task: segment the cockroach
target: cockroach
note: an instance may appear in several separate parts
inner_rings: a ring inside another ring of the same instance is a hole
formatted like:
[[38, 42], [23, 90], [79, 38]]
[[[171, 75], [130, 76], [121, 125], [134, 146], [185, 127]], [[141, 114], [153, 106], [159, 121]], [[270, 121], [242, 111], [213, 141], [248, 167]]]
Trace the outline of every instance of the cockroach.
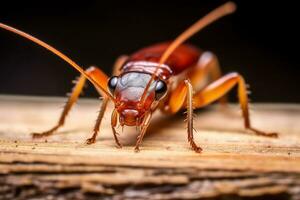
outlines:
[[[257, 135], [272, 137], [277, 137], [277, 133], [267, 133], [252, 127], [249, 118], [247, 90], [246, 84], [243, 76], [238, 73], [233, 72], [221, 77], [221, 71], [217, 57], [211, 52], [202, 51], [194, 46], [185, 43], [189, 38], [211, 23], [224, 16], [233, 13], [236, 9], [236, 5], [232, 2], [227, 2], [214, 10], [199, 20], [181, 34], [172, 42], [165, 42], [156, 44], [142, 49], [129, 56], [120, 56], [115, 63], [113, 70], [113, 76], [109, 78], [102, 70], [94, 66], [85, 70], [67, 56], [48, 44], [24, 32], [10, 26], [0, 23], [0, 27], [28, 39], [52, 52], [68, 63], [81, 73], [81, 74], [65, 106], [57, 124], [49, 130], [41, 133], [33, 133], [33, 138], [39, 138], [51, 135], [64, 125], [66, 117], [72, 107], [77, 100], [87, 79], [91, 82], [103, 98], [100, 110], [93, 131], [92, 137], [86, 140], [87, 144], [95, 143], [100, 127], [101, 123], [109, 101], [114, 102], [114, 109], [111, 116], [111, 125], [114, 139], [118, 147], [123, 147], [119, 141], [116, 128], [118, 124], [121, 126], [137, 126], [139, 131], [134, 151], [138, 151], [151, 120], [152, 113], [156, 110], [160, 110], [166, 114], [174, 114], [182, 110], [186, 110], [187, 120], [187, 129], [188, 141], [192, 149], [198, 153], [203, 150], [194, 142], [193, 135], [193, 109], [198, 109], [219, 100], [226, 104], [225, 94], [237, 85], [239, 102], [241, 107], [244, 123], [244, 127]], [[199, 84], [204, 81], [206, 83], [199, 88]]]

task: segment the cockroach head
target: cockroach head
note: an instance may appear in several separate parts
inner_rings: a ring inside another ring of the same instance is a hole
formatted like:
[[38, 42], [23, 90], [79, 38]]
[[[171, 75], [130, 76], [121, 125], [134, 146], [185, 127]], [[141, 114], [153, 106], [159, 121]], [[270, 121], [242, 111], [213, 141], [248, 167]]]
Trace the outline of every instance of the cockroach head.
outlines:
[[118, 112], [120, 117], [120, 121], [121, 125], [135, 126], [141, 124], [146, 114], [150, 112], [157, 106], [159, 101], [164, 97], [167, 91], [167, 86], [165, 82], [159, 79], [154, 80], [148, 90], [146, 95], [144, 99], [142, 99], [143, 94], [146, 86], [151, 78], [151, 74], [147, 73], [139, 72], [128, 72], [118, 76], [114, 76], [109, 79], [108, 84], [108, 88], [110, 92], [115, 98], [115, 107]]

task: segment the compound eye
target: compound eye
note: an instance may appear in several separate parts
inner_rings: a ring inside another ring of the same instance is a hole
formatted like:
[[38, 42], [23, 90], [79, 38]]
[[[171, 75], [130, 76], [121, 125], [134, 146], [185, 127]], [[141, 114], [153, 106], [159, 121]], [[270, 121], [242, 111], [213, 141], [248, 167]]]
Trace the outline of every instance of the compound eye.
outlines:
[[155, 95], [156, 99], [160, 99], [161, 98], [166, 94], [167, 90], [167, 86], [165, 82], [160, 80], [158, 81], [157, 82], [155, 89]]
[[109, 91], [113, 94], [116, 87], [117, 86], [118, 78], [117, 76], [112, 76], [108, 81], [108, 87]]

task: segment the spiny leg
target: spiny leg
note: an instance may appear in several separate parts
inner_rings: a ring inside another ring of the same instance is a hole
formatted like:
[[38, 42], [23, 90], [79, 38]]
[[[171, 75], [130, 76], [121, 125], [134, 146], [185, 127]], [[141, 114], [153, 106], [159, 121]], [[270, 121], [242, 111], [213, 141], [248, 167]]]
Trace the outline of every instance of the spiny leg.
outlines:
[[118, 148], [122, 148], [122, 146], [118, 138], [118, 134], [116, 130], [116, 128], [118, 120], [118, 114], [116, 110], [114, 108], [111, 118], [111, 125], [113, 133], [114, 138]]
[[[34, 133], [32, 134], [33, 138], [39, 138], [52, 135], [57, 130], [64, 125], [66, 117], [74, 104], [77, 100], [85, 84], [86, 80], [86, 78], [82, 75], [81, 75], [73, 89], [73, 90], [65, 106], [57, 124], [52, 128], [44, 132], [40, 133]], [[90, 67], [85, 71], [88, 75], [92, 77], [99, 82], [99, 84], [103, 85], [103, 81], [107, 81], [107, 76], [99, 69], [95, 67]]]
[[[192, 96], [193, 92], [193, 88], [199, 89], [201, 85], [201, 81], [205, 80], [209, 78], [214, 81], [221, 77], [221, 71], [217, 57], [213, 53], [209, 52], [204, 52], [200, 57], [197, 65], [188, 72], [187, 75], [188, 80], [185, 80], [178, 84], [178, 86], [172, 91], [171, 96], [166, 106], [161, 107], [169, 109], [163, 110], [169, 113], [175, 113], [182, 109], [186, 106], [187, 110], [187, 126], [188, 140], [193, 150], [200, 153], [202, 149], [195, 144], [193, 137], [193, 107], [192, 105], [193, 101]], [[224, 105], [227, 101], [226, 97], [221, 98], [221, 103]]]
[[192, 148], [195, 152], [200, 153], [202, 150], [202, 148], [198, 147], [196, 143], [194, 142], [193, 133], [194, 130], [193, 125], [193, 89], [191, 83], [187, 80], [183, 81], [185, 82], [187, 89], [186, 103], [187, 111], [187, 124], [188, 140]]
[[64, 125], [66, 117], [74, 104], [78, 98], [84, 86], [86, 79], [84, 76], [80, 76], [80, 77], [77, 82], [65, 106], [57, 124], [52, 128], [48, 130], [41, 133], [32, 133], [33, 138], [39, 138], [52, 135], [57, 130]]
[[96, 122], [94, 126], [93, 133], [92, 137], [87, 139], [86, 142], [86, 144], [90, 144], [95, 143], [96, 139], [97, 136], [100, 128], [101, 123], [109, 101], [109, 98], [105, 97], [104, 97], [101, 103], [101, 107], [99, 113], [97, 117]]
[[[273, 137], [277, 137], [277, 133], [266, 133], [257, 129], [253, 128], [250, 123], [248, 107], [248, 100], [246, 86], [243, 77], [236, 73], [232, 73], [223, 77], [212, 83], [205, 88], [201, 91], [196, 93], [192, 101], [194, 108], [198, 108], [203, 107], [217, 100], [226, 94], [231, 89], [238, 83], [238, 91], [240, 104], [243, 112], [244, 122], [245, 128], [253, 131], [255, 134], [265, 136]], [[188, 87], [186, 87], [186, 81], [178, 85], [172, 93], [170, 98], [164, 107], [169, 108], [162, 111], [164, 111], [172, 114], [177, 112], [181, 109], [186, 107], [184, 106], [189, 103], [186, 101], [188, 93]], [[192, 128], [192, 124], [190, 124], [190, 128]]]
[[192, 85], [188, 80], [184, 80], [173, 92], [169, 101], [165, 106], [170, 108], [166, 111], [170, 113], [175, 113], [179, 111], [181, 109], [186, 108], [187, 110], [187, 127], [188, 141], [195, 152], [199, 153], [203, 150], [199, 147], [198, 147], [194, 141], [193, 134], [194, 129], [193, 128], [193, 89]]
[[252, 127], [250, 122], [248, 105], [248, 101], [247, 90], [246, 85], [244, 79], [240, 74], [236, 73], [231, 73], [224, 76], [218, 80], [212, 83], [205, 88], [194, 96], [194, 104], [195, 108], [198, 108], [203, 107], [215, 101], [220, 98], [227, 93], [236, 85], [238, 85], [238, 93], [239, 101], [242, 111], [244, 120], [244, 124], [245, 128], [250, 130], [252, 131], [257, 135], [265, 136], [270, 137], [276, 137], [279, 135], [276, 133], [267, 133], [265, 132]]
[[135, 147], [135, 152], [139, 152], [140, 151], [139, 147], [141, 144], [143, 140], [145, 134], [150, 123], [151, 115], [151, 113], [147, 113], [141, 125], [141, 130], [139, 135], [138, 135]]
[[177, 88], [175, 89], [171, 95], [171, 97], [165, 106], [169, 108], [166, 111], [172, 114], [173, 112], [173, 114], [177, 112], [181, 109], [186, 108], [187, 110], [187, 127], [188, 141], [190, 145], [195, 152], [199, 153], [203, 150], [194, 142], [193, 133], [194, 130], [193, 125], [193, 89], [192, 85], [188, 80], [184, 80], [183, 82], [179, 84]]
[[[179, 83], [177, 87], [173, 90], [168, 101], [161, 108], [164, 112], [171, 113], [175, 113], [186, 106], [187, 106], [188, 120], [187, 118], [188, 126], [188, 140], [192, 147], [196, 152], [201, 152], [202, 149], [196, 145], [193, 139], [193, 123], [192, 119], [193, 109], [192, 104], [194, 99], [190, 97], [193, 92], [193, 87], [198, 88], [201, 81], [209, 76], [214, 81], [218, 80], [221, 76], [221, 71], [217, 57], [212, 53], [208, 52], [204, 52], [199, 59], [198, 64], [187, 73], [187, 77], [190, 81], [186, 80]], [[227, 98], [226, 98], [225, 94], [219, 97], [221, 103], [224, 104], [227, 102]]]
[[[94, 126], [93, 133], [92, 137], [86, 140], [86, 143], [89, 144], [95, 143], [96, 139], [97, 136], [100, 129], [101, 123], [105, 113], [109, 100], [109, 98], [108, 97], [104, 97], [102, 101], [101, 107], [98, 115], [97, 118], [96, 122]], [[118, 75], [120, 71], [120, 69], [126, 61], [128, 58], [128, 56], [124, 55], [122, 56], [120, 56], [116, 61], [114, 65], [113, 71], [113, 75]], [[115, 133], [114, 131], [114, 136], [116, 139]], [[119, 146], [121, 145], [119, 144], [118, 144]]]
[[113, 98], [110, 94], [106, 89], [107, 80], [107, 76], [100, 70], [92, 67], [85, 71], [76, 63], [64, 54], [48, 44], [31, 35], [12, 27], [2, 23], [0, 23], [0, 27], [8, 31], [10, 31], [27, 39], [45, 48], [53, 53], [68, 63], [77, 70], [81, 73], [81, 78], [79, 79], [79, 83], [75, 86], [74, 90], [66, 105], [56, 126], [51, 129], [40, 134], [36, 133], [33, 134], [33, 137], [39, 137], [48, 136], [52, 134], [60, 127], [64, 124], [67, 115], [75, 101], [77, 100], [86, 79], [87, 79], [95, 86], [98, 91], [102, 96], [106, 96], [112, 99]]

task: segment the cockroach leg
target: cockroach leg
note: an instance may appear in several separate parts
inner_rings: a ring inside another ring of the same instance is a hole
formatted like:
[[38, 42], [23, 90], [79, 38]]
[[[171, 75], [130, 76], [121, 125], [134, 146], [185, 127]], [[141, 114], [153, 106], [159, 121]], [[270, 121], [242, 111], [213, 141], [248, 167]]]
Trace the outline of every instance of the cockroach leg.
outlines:
[[256, 134], [256, 135], [261, 136], [271, 137], [278, 138], [278, 133], [274, 132], [268, 133], [264, 132], [250, 126], [249, 126], [245, 128], [251, 131]]
[[137, 138], [136, 144], [134, 150], [135, 152], [139, 152], [140, 151], [139, 147], [141, 144], [145, 134], [150, 123], [151, 115], [150, 111], [149, 113], [147, 113], [141, 125], [141, 129], [140, 133]]
[[[109, 98], [105, 97], [104, 98], [102, 101], [101, 106], [96, 122], [93, 130], [93, 134], [91, 138], [87, 139], [86, 142], [88, 144], [92, 144], [96, 142], [96, 138], [98, 134], [102, 120], [104, 116], [109, 100]], [[124, 55], [119, 57], [118, 57], [114, 65], [113, 71], [113, 75], [117, 75], [120, 73], [120, 69], [126, 61], [128, 58], [128, 56]], [[119, 143], [118, 146], [121, 146]], [[115, 135], [115, 132], [114, 133]]]
[[35, 138], [39, 138], [46, 137], [52, 135], [58, 128], [59, 130], [59, 127], [63, 126], [63, 124], [64, 122], [59, 121], [58, 124], [51, 129], [47, 131], [40, 133], [32, 133], [32, 137]]
[[51, 135], [61, 127], [64, 125], [66, 117], [74, 104], [78, 98], [84, 86], [86, 79], [84, 76], [80, 76], [74, 88], [73, 89], [72, 93], [67, 102], [60, 117], [58, 122], [56, 126], [55, 126], [49, 130], [41, 133], [32, 133], [32, 137], [35, 138], [39, 138], [49, 136]]
[[141, 145], [144, 135], [146, 131], [145, 129], [143, 132], [143, 128], [142, 130], [139, 135], [138, 135], [136, 144], [134, 150], [137, 154], [140, 150], [139, 146]]
[[[220, 78], [221, 76], [221, 71], [217, 57], [212, 53], [207, 51], [208, 52], [203, 52], [199, 59], [197, 64], [187, 73], [187, 77], [190, 82], [192, 86], [196, 91], [200, 89], [198, 88], [204, 85], [202, 84], [208, 84], [202, 81], [204, 80], [208, 81], [210, 80], [214, 81]], [[185, 103], [187, 92], [186, 84], [185, 84], [183, 80], [182, 82], [178, 84], [174, 91], [172, 91], [168, 104], [170, 105], [167, 107], [171, 109], [169, 110], [162, 110], [172, 114], [177, 112], [181, 109], [185, 107]], [[224, 96], [220, 98], [220, 102], [223, 106], [224, 105], [228, 102], [226, 96]], [[166, 107], [164, 106], [160, 108], [164, 109]]]
[[250, 121], [249, 114], [248, 101], [247, 90], [246, 85], [244, 79], [240, 74], [236, 73], [231, 73], [224, 76], [218, 80], [212, 83], [199, 92], [194, 95], [194, 104], [195, 108], [200, 108], [205, 106], [215, 101], [223, 96], [227, 93], [236, 85], [238, 85], [238, 92], [239, 102], [241, 107], [244, 120], [244, 124], [245, 128], [251, 131], [257, 135], [265, 136], [270, 137], [278, 137], [278, 133], [268, 133], [264, 132], [252, 127]]
[[188, 137], [188, 141], [190, 144], [193, 150], [197, 153], [201, 153], [202, 149], [201, 147], [197, 146], [198, 145], [194, 142], [193, 133], [193, 97], [193, 89], [191, 83], [187, 80], [184, 81], [184, 82], [187, 88], [186, 106], [187, 108], [187, 127]]
[[139, 146], [141, 145], [143, 138], [146, 132], [146, 128], [143, 127], [140, 133], [137, 138], [136, 144], [134, 150], [135, 152], [139, 152], [140, 150]]
[[187, 111], [187, 127], [188, 141], [195, 152], [199, 153], [203, 150], [199, 147], [198, 147], [194, 141], [193, 134], [193, 87], [189, 80], [185, 80], [179, 84], [172, 95], [175, 94], [177, 95], [177, 98], [171, 98], [169, 102], [168, 101], [169, 109], [170, 107], [169, 112], [174, 113], [178, 112], [178, 110], [183, 108], [186, 107]]
[[118, 114], [116, 110], [114, 109], [111, 116], [111, 125], [113, 133], [114, 138], [118, 148], [122, 148], [122, 146], [118, 138], [118, 134], [116, 130], [116, 128], [118, 120]]
[[[32, 137], [35, 138], [39, 138], [49, 136], [51, 135], [61, 127], [64, 125], [66, 117], [74, 104], [77, 100], [78, 99], [81, 92], [82, 91], [86, 81], [86, 77], [82, 75], [81, 75], [73, 89], [71, 95], [68, 100], [64, 108], [62, 113], [56, 126], [55, 126], [49, 130], [41, 133], [32, 133]], [[87, 75], [88, 75], [98, 82], [104, 87], [105, 86], [107, 82], [107, 76], [98, 68], [94, 67], [90, 67], [85, 71]], [[101, 94], [100, 90], [97, 91]]]
[[101, 106], [96, 122], [93, 130], [93, 134], [92, 137], [86, 140], [86, 143], [89, 144], [95, 143], [97, 135], [99, 131], [101, 123], [109, 101], [109, 98], [105, 97], [102, 101]]

